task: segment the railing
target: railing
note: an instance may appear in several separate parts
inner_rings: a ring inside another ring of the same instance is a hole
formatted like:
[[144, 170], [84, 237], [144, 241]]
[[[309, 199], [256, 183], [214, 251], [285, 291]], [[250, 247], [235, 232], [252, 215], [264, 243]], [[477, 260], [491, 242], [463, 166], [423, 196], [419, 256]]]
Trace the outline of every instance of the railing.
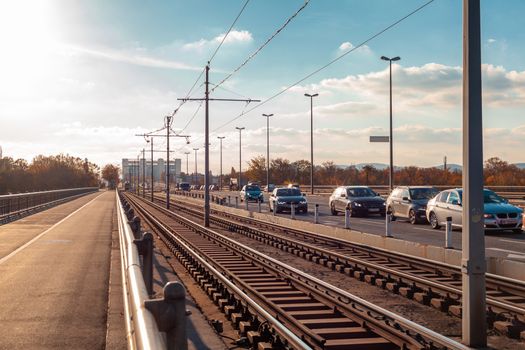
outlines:
[[6, 195], [0, 195], [0, 219], [9, 216], [17, 214], [21, 215], [43, 207], [44, 206], [49, 206], [60, 203], [63, 199], [68, 199], [88, 193], [98, 191], [98, 187], [86, 187], [82, 188], [77, 188], [57, 190]]
[[[134, 212], [126, 202], [122, 202], [117, 190], [117, 211], [120, 247], [126, 331], [128, 345], [128, 349], [178, 349], [187, 350], [185, 296], [184, 286], [177, 282], [169, 282], [164, 287], [164, 296], [160, 299], [151, 299], [152, 289], [152, 275], [153, 239], [151, 233], [142, 233], [140, 229], [140, 221], [134, 216]], [[140, 257], [142, 255], [142, 265]]]

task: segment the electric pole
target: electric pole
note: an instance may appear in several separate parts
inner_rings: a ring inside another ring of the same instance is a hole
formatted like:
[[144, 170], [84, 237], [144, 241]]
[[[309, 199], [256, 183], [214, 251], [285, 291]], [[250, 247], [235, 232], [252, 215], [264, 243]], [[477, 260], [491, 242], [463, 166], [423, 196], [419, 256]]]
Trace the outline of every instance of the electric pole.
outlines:
[[242, 172], [242, 150], [241, 152], [242, 144], [242, 138], [241, 134], [245, 127], [236, 127], [237, 130], [239, 130], [239, 166], [238, 185], [238, 189], [239, 191], [242, 187], [241, 188]]
[[223, 185], [222, 181], [223, 177], [222, 157], [222, 142], [225, 137], [226, 136], [220, 136], [216, 137], [220, 140], [220, 171], [219, 186], [219, 190], [222, 190], [222, 185]]
[[145, 150], [143, 147], [142, 152], [142, 162], [143, 168], [142, 166], [143, 174], [143, 180], [142, 182], [143, 186], [142, 193], [142, 197], [145, 198], [145, 186], [146, 182], [145, 177], [146, 169], [145, 154]]
[[189, 172], [188, 173], [189, 169], [188, 171], [189, 165], [188, 167], [189, 163], [188, 158], [190, 153], [192, 152], [186, 152], [184, 153], [186, 156], [186, 178], [188, 178]]

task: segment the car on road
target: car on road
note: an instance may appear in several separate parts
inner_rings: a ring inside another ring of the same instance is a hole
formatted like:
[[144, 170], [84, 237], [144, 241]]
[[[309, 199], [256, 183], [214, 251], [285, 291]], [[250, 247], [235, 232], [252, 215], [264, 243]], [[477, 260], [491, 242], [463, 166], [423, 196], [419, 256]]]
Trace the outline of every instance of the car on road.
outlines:
[[344, 212], [348, 209], [352, 217], [357, 216], [367, 216], [373, 214], [378, 214], [385, 217], [386, 209], [386, 202], [382, 197], [367, 186], [341, 186], [336, 188], [329, 199], [329, 207], [332, 215], [336, 215], [340, 212]]
[[264, 192], [273, 192], [273, 190], [274, 190], [276, 186], [273, 184], [269, 184], [267, 185], [263, 188]]
[[[483, 189], [484, 211], [483, 215], [485, 231], [498, 231], [511, 230], [516, 233], [522, 233], [523, 219], [523, 210], [513, 205], [509, 204], [507, 200], [488, 189]], [[428, 202], [426, 212], [427, 218], [433, 228], [438, 229], [445, 223], [447, 217], [451, 217], [453, 227], [462, 227], [462, 194], [463, 190], [459, 188], [442, 191]]]
[[392, 191], [386, 202], [387, 212], [390, 211], [392, 215], [392, 220], [399, 218], [405, 218], [412, 224], [422, 223], [427, 221], [426, 216], [426, 212], [427, 202], [438, 194], [439, 190], [430, 186], [399, 186]]
[[241, 202], [245, 200], [247, 201], [264, 202], [264, 197], [260, 187], [257, 185], [244, 185], [240, 192], [240, 198]]
[[269, 201], [270, 211], [274, 211], [277, 213], [284, 211], [290, 211], [293, 204], [296, 212], [308, 213], [308, 205], [307, 200], [298, 188], [275, 188], [269, 197]]
[[179, 189], [183, 191], [190, 191], [190, 184], [185, 182], [183, 182], [179, 184]]

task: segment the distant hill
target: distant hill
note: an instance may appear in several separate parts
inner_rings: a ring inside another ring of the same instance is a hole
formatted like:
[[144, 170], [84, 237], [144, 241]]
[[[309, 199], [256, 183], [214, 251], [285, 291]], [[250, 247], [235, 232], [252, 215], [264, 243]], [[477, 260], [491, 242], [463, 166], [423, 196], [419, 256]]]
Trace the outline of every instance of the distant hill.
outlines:
[[525, 169], [525, 163], [514, 163], [514, 166], [515, 164], [518, 168], [522, 169]]
[[[380, 163], [361, 163], [353, 165], [359, 170], [362, 170], [365, 166], [369, 165], [372, 166], [377, 169], [382, 170], [386, 169], [388, 168], [388, 164]], [[452, 164], [447, 164], [447, 167], [449, 171], [462, 171], [462, 165], [451, 163]], [[521, 169], [525, 169], [525, 163], [515, 163], [512, 165], [514, 165]], [[337, 165], [338, 168], [342, 169], [346, 169], [350, 165]], [[443, 169], [443, 164], [435, 166], [429, 168], [432, 168]], [[398, 169], [402, 168], [403, 167], [396, 166], [393, 168]]]
[[[462, 171], [462, 165], [451, 163], [453, 164], [447, 164], [447, 169], [450, 171], [456, 172], [457, 171]], [[434, 168], [441, 169], [443, 169], [443, 165], [437, 165], [439, 166], [434, 166]]]

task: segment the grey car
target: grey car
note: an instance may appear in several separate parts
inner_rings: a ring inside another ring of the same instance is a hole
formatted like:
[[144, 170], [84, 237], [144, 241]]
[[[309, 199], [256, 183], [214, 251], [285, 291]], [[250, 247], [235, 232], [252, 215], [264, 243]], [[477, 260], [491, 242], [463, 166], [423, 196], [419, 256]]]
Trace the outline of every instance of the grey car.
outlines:
[[294, 205], [296, 212], [300, 212], [307, 213], [308, 209], [307, 201], [305, 197], [298, 188], [277, 188], [270, 194], [269, 201], [270, 211], [274, 211], [278, 213], [285, 210], [291, 210], [292, 203]]
[[[484, 226], [486, 231], [496, 231], [511, 230], [516, 233], [522, 233], [523, 217], [523, 210], [508, 203], [508, 201], [490, 190], [484, 189], [483, 193], [484, 201]], [[451, 217], [453, 227], [462, 227], [462, 188], [444, 190], [428, 202], [427, 207], [427, 217], [433, 229], [439, 229], [446, 221], [446, 217]]]
[[336, 188], [329, 199], [329, 205], [332, 215], [337, 215], [339, 211], [344, 213], [348, 208], [351, 216], [366, 216], [370, 214], [378, 214], [384, 217], [386, 209], [385, 200], [367, 186], [341, 186]]
[[427, 221], [426, 216], [426, 212], [427, 202], [438, 194], [440, 192], [436, 188], [429, 186], [402, 186], [395, 188], [387, 199], [387, 211], [392, 212], [392, 220], [399, 218], [405, 218], [412, 224], [422, 223]]

